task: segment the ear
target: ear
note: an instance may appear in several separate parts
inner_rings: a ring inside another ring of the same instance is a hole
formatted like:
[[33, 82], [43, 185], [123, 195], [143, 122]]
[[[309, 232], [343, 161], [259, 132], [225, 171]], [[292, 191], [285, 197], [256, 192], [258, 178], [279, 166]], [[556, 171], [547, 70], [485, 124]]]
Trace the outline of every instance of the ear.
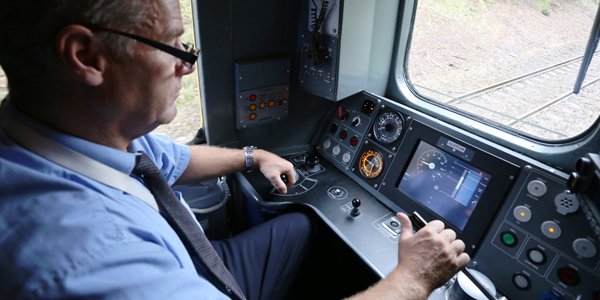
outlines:
[[66, 64], [66, 68], [77, 78], [83, 82], [91, 86], [99, 86], [104, 80], [104, 73], [106, 65], [106, 60], [100, 44], [98, 40], [93, 38], [93, 34], [90, 29], [80, 25], [70, 25], [61, 29], [57, 36], [57, 45], [59, 54]]

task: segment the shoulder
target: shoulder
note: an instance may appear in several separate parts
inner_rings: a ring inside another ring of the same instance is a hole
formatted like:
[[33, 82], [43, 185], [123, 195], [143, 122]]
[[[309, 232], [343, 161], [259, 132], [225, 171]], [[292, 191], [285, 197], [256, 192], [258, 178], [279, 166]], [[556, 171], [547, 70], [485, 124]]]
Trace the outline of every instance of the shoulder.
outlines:
[[188, 146], [176, 143], [168, 136], [164, 134], [152, 134], [145, 135], [131, 142], [132, 150], [139, 151], [143, 151], [150, 156], [156, 165], [164, 174], [169, 184], [173, 184], [178, 179], [188, 166], [190, 159], [190, 150]]

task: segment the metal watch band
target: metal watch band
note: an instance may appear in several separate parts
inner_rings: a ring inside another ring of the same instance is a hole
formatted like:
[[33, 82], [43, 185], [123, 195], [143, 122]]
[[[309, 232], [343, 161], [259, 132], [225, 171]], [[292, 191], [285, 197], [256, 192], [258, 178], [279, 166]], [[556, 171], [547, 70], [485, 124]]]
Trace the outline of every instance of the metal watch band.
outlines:
[[252, 146], [245, 146], [243, 149], [245, 153], [245, 161], [246, 171], [249, 172], [251, 171], [254, 166], [254, 163], [253, 150], [257, 148], [258, 147]]

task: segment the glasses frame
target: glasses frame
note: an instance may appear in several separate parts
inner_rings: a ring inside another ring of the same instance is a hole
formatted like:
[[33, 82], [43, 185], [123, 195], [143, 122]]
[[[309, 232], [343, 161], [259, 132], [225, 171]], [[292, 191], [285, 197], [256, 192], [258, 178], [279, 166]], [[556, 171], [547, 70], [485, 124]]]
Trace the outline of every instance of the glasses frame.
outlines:
[[124, 36], [135, 40], [155, 48], [172, 55], [180, 59], [184, 62], [189, 64], [189, 66], [194, 65], [198, 58], [199, 54], [199, 50], [192, 45], [191, 43], [187, 44], [182, 43], [183, 47], [187, 50], [182, 50], [159, 42], [136, 35], [105, 27], [97, 25], [89, 25], [77, 24], [88, 28], [94, 32], [104, 32], [116, 34]]

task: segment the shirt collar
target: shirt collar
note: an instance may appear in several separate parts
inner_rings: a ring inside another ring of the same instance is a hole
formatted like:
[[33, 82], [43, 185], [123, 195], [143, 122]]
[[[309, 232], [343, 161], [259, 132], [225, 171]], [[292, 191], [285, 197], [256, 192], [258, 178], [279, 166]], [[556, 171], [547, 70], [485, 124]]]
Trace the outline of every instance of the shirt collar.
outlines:
[[2, 103], [4, 113], [8, 113], [25, 125], [37, 132], [73, 150], [100, 162], [106, 165], [124, 173], [130, 174], [135, 166], [135, 154], [121, 151], [113, 148], [91, 142], [56, 130], [34, 119], [27, 116], [11, 104], [7, 97]]

